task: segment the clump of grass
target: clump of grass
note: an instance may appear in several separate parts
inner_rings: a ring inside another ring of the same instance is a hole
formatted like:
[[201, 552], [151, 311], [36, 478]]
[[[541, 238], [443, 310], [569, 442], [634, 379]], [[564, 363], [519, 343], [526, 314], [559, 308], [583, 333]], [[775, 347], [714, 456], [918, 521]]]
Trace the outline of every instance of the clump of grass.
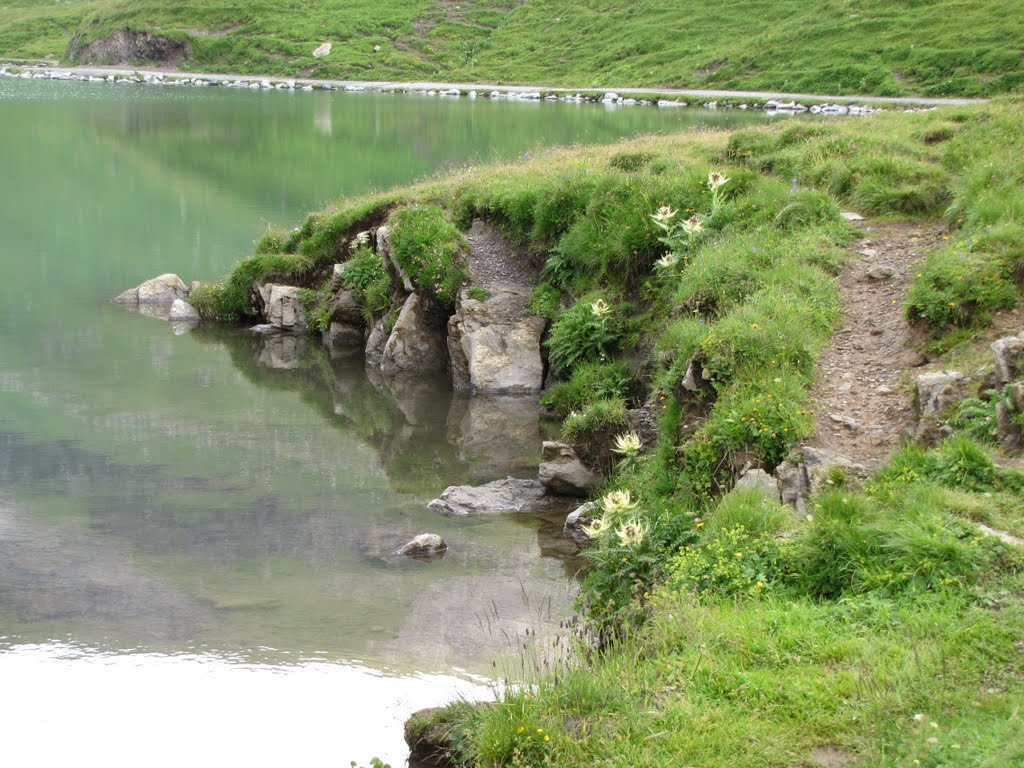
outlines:
[[407, 273], [416, 287], [446, 305], [454, 305], [459, 289], [469, 276], [461, 255], [467, 247], [464, 238], [441, 207], [429, 204], [418, 204], [394, 211], [390, 220], [393, 227], [392, 244], [395, 259]]
[[982, 327], [990, 323], [993, 311], [1014, 307], [1018, 293], [1001, 262], [989, 254], [968, 252], [967, 247], [952, 246], [933, 252], [926, 261], [908, 291], [905, 307], [908, 320], [925, 325], [935, 331], [961, 327]]
[[356, 301], [362, 309], [368, 320], [383, 313], [391, 305], [392, 289], [391, 280], [381, 257], [368, 247], [359, 247], [346, 264], [341, 280], [342, 286], [351, 291]]
[[553, 324], [547, 342], [551, 364], [558, 375], [571, 374], [576, 367], [585, 362], [603, 361], [607, 359], [624, 334], [623, 308], [611, 305], [599, 295], [594, 294], [580, 300], [561, 314]]
[[557, 384], [542, 396], [541, 405], [566, 415], [573, 411], [581, 411], [591, 402], [611, 399], [625, 401], [629, 399], [636, 386], [635, 378], [624, 361], [615, 360], [608, 362], [594, 361], [582, 364], [575, 368], [569, 380]]

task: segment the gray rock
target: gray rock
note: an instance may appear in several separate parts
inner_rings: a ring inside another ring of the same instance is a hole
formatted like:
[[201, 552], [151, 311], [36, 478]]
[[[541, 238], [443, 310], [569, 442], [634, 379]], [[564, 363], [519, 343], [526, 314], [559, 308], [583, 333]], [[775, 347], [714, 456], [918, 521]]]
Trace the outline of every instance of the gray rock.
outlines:
[[332, 43], [326, 41], [315, 48], [312, 54], [313, 58], [323, 58], [330, 54], [332, 49]]
[[428, 503], [428, 508], [447, 516], [456, 517], [499, 513], [542, 512], [554, 512], [566, 509], [566, 498], [549, 495], [545, 486], [538, 481], [508, 478], [503, 480], [498, 480], [479, 486], [450, 486], [437, 498]]
[[887, 265], [879, 265], [868, 270], [866, 274], [869, 279], [875, 281], [884, 281], [893, 278], [896, 274], [895, 268]]
[[799, 515], [805, 515], [808, 491], [808, 483], [806, 474], [803, 466], [787, 460], [777, 465], [774, 475], [777, 481], [777, 486], [782, 503], [787, 504], [795, 509]]
[[390, 335], [390, 329], [387, 328], [384, 318], [380, 318], [375, 321], [366, 337], [365, 356], [366, 365], [375, 369], [379, 369], [383, 357], [384, 349]]
[[276, 333], [281, 330], [271, 325], [263, 323], [265, 324], [258, 324], [250, 327], [249, 331], [253, 333], [262, 335]]
[[588, 496], [602, 485], [602, 477], [585, 465], [571, 446], [564, 443], [545, 441], [542, 446], [539, 480], [547, 488], [554, 493], [573, 496]]
[[957, 399], [957, 389], [965, 380], [965, 375], [955, 371], [942, 371], [919, 375], [916, 379], [917, 409], [920, 417], [939, 416]]
[[345, 324], [361, 328], [366, 322], [361, 308], [350, 291], [343, 289], [338, 289], [329, 303], [329, 317], [331, 321]]
[[741, 490], [755, 490], [760, 491], [774, 500], [779, 500], [780, 496], [779, 484], [778, 481], [762, 468], [753, 468], [746, 471], [737, 481], [734, 487]]
[[1021, 378], [1024, 373], [1024, 338], [1014, 336], [1001, 338], [993, 342], [990, 347], [992, 351], [994, 359], [997, 384], [1001, 386]]
[[192, 305], [181, 299], [175, 299], [169, 311], [168, 320], [173, 323], [178, 322], [193, 322], [198, 323], [201, 319], [198, 310]]
[[447, 550], [447, 544], [443, 538], [439, 535], [431, 533], [424, 533], [418, 535], [397, 550], [396, 554], [419, 558], [436, 556]]
[[1015, 409], [1018, 413], [1024, 413], [1024, 381], [1019, 382], [1015, 382], [1011, 387], [1010, 395]]
[[867, 474], [867, 468], [849, 458], [827, 450], [805, 446], [802, 450], [803, 466], [806, 477], [808, 491], [813, 494], [819, 490], [825, 485], [832, 471], [838, 469], [855, 478], [864, 478]]
[[262, 314], [267, 323], [279, 329], [297, 332], [305, 331], [308, 325], [305, 305], [299, 299], [300, 287], [272, 284], [266, 284], [259, 287], [258, 292], [260, 297]]
[[460, 293], [456, 313], [448, 321], [448, 349], [452, 364], [453, 385], [458, 389], [468, 389], [478, 393], [499, 394], [523, 394], [540, 392], [543, 382], [543, 366], [540, 343], [546, 324], [545, 318], [529, 315], [526, 308], [530, 292], [527, 286], [491, 286], [489, 296], [483, 301], [470, 298], [466, 289]]
[[136, 287], [128, 290], [113, 299], [115, 303], [131, 307], [150, 306], [169, 308], [176, 299], [188, 299], [189, 289], [178, 275], [172, 273], [168, 273], [148, 280]]
[[854, 212], [841, 212], [841, 217], [848, 221], [860, 221], [864, 220], [864, 217], [858, 213]]
[[364, 338], [364, 331], [362, 327], [340, 322], [331, 322], [327, 330], [322, 332], [322, 343], [329, 349], [348, 349], [362, 346]]
[[381, 371], [387, 375], [416, 372], [444, 370], [447, 361], [445, 336], [443, 330], [435, 324], [425, 303], [419, 294], [413, 293], [406, 300], [393, 329], [384, 346], [380, 366]]
[[997, 435], [1001, 443], [1011, 452], [1016, 452], [1020, 450], [1022, 443], [1022, 429], [1013, 419], [1015, 412], [1009, 408], [1001, 401], [996, 404], [995, 412]]

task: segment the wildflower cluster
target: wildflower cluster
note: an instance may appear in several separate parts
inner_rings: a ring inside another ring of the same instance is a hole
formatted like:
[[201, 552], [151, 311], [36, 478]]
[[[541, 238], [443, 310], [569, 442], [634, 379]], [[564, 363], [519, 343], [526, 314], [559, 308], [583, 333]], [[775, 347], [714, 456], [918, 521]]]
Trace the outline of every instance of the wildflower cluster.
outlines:
[[770, 536], [752, 534], [743, 527], [737, 526], [720, 532], [694, 547], [684, 548], [674, 559], [670, 567], [670, 584], [678, 589], [695, 592], [709, 597], [736, 596], [760, 597], [768, 592], [780, 582], [786, 570], [787, 552], [784, 545]]
[[601, 501], [602, 516], [594, 520], [582, 529], [587, 536], [601, 543], [607, 541], [612, 531], [621, 546], [629, 548], [637, 547], [642, 544], [647, 532], [645, 524], [635, 517], [624, 520], [626, 513], [636, 508], [638, 503], [628, 490], [614, 490], [605, 495]]
[[[670, 251], [655, 262], [656, 268], [664, 272], [671, 272], [681, 263], [685, 263], [688, 258], [686, 254], [693, 251], [705, 231], [705, 222], [695, 214], [685, 219], [677, 219], [678, 212], [669, 205], [663, 205], [649, 218], [665, 233], [659, 239]], [[721, 188], [730, 180], [719, 172], [711, 172], [708, 177], [707, 185], [712, 195], [712, 217], [721, 205]]]

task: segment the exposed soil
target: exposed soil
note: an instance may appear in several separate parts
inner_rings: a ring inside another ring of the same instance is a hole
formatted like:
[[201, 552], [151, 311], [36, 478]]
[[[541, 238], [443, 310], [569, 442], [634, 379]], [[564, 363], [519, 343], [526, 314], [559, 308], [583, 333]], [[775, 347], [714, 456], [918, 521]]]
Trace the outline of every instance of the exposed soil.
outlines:
[[886, 222], [866, 220], [854, 222], [864, 235], [849, 248], [849, 258], [839, 278], [844, 320], [819, 360], [812, 395], [816, 410], [817, 433], [808, 445], [841, 454], [871, 469], [885, 463], [915, 419], [912, 396], [906, 387], [907, 370], [924, 366], [927, 361], [913, 348], [914, 336], [903, 315], [903, 301], [917, 268], [928, 252], [940, 246], [945, 228], [941, 222]]
[[500, 286], [532, 289], [539, 282], [539, 271], [531, 259], [498, 230], [476, 219], [466, 236], [470, 246], [466, 261], [472, 277], [472, 284], [486, 288], [491, 288]]

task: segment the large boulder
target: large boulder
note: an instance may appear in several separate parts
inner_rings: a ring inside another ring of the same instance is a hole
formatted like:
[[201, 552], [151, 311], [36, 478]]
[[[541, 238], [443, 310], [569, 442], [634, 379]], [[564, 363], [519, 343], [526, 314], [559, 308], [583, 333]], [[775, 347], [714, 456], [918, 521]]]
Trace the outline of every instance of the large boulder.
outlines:
[[588, 496], [602, 485], [602, 477], [587, 466], [579, 457], [571, 446], [564, 443], [545, 441], [542, 446], [541, 459], [539, 470], [539, 481], [553, 493], [572, 496]]
[[304, 332], [308, 326], [306, 307], [299, 297], [302, 289], [292, 286], [272, 284], [268, 283], [259, 287], [258, 292], [260, 299], [262, 312], [267, 324], [280, 329], [295, 332]]
[[354, 349], [362, 346], [364, 339], [364, 329], [360, 326], [355, 326], [347, 323], [331, 322], [326, 330], [322, 331], [322, 342], [329, 350], [344, 349]]
[[452, 363], [453, 387], [480, 393], [505, 393], [526, 394], [539, 392], [543, 383], [543, 366], [540, 343], [546, 324], [545, 318], [530, 315], [526, 308], [530, 292], [527, 286], [502, 285], [490, 287], [486, 299], [473, 299], [465, 289], [460, 293], [455, 314], [448, 320], [448, 348]]
[[409, 294], [383, 349], [380, 365], [381, 371], [387, 375], [443, 370], [446, 365], [446, 349], [443, 325], [439, 326], [434, 310], [417, 293]]
[[168, 273], [145, 281], [138, 286], [128, 290], [113, 299], [115, 303], [130, 307], [156, 307], [169, 309], [176, 299], [188, 300], [189, 288], [177, 274]]
[[503, 480], [498, 480], [479, 486], [450, 486], [436, 499], [429, 502], [428, 508], [450, 517], [463, 517], [477, 515], [501, 513], [548, 512], [564, 510], [566, 506], [566, 499], [549, 495], [545, 486], [538, 481], [508, 478]]
[[1013, 336], [998, 339], [991, 344], [991, 348], [994, 359], [997, 384], [1001, 386], [1021, 378], [1024, 374], [1024, 338]]

